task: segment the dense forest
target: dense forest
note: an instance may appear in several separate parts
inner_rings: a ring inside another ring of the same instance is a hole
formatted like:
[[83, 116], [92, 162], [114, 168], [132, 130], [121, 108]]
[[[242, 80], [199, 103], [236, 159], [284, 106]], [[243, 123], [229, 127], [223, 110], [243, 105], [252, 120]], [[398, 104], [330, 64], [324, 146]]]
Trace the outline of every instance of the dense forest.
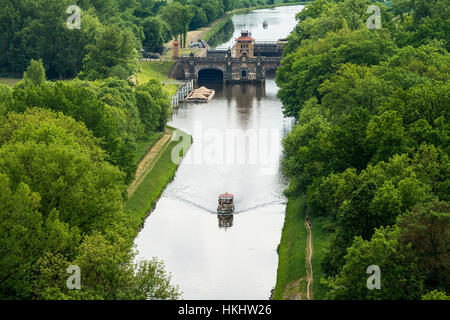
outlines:
[[[137, 61], [141, 48], [151, 52], [161, 52], [165, 43], [177, 36], [186, 47], [186, 32], [208, 25], [233, 9], [254, 6], [267, 3], [263, 0], [178, 0], [168, 3], [164, 0], [11, 0], [1, 0], [0, 25], [0, 75], [22, 75], [31, 59], [42, 59], [48, 78], [68, 79], [78, 75], [82, 78], [91, 80], [113, 76], [125, 79], [136, 72], [138, 65]], [[66, 11], [68, 7], [75, 4], [81, 8], [80, 29], [68, 29], [66, 23], [70, 15]]]
[[[449, 299], [450, 283], [449, 231], [450, 227], [450, 168], [449, 164], [450, 68], [450, 17], [448, 0], [393, 0], [389, 7], [382, 3], [376, 3], [381, 10], [381, 28], [369, 30], [366, 24], [370, 14], [365, 11], [373, 2], [366, 0], [348, 0], [338, 1], [316, 0], [297, 15], [298, 24], [289, 37], [289, 42], [276, 78], [285, 115], [295, 117], [297, 124], [283, 142], [285, 156], [282, 168], [291, 181], [287, 195], [294, 198], [305, 194], [312, 216], [326, 217], [325, 231], [329, 234], [328, 243], [321, 262], [328, 299]], [[368, 290], [366, 286], [366, 268], [371, 265], [379, 265], [383, 279], [380, 290]]]
[[[159, 81], [153, 80], [132, 88], [128, 82], [117, 77], [93, 81], [75, 80], [50, 82], [46, 78], [42, 61], [32, 60], [21, 81], [13, 89], [0, 85], [0, 293], [0, 299], [141, 299], [154, 298], [163, 299], [180, 297], [177, 288], [172, 287], [160, 261], [134, 261], [133, 240], [137, 231], [137, 221], [123, 211], [128, 183], [133, 179], [136, 168], [134, 157], [137, 139], [150, 133], [163, 130], [169, 114], [169, 101], [166, 92]], [[77, 265], [83, 271], [83, 285], [81, 290], [68, 290], [66, 286], [67, 275], [66, 270], [69, 265]]]

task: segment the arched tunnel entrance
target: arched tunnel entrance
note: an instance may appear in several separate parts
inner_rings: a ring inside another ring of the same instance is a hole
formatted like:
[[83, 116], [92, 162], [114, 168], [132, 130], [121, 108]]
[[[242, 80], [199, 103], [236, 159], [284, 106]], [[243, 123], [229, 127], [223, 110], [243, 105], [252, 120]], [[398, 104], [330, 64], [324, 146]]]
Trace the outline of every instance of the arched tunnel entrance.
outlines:
[[221, 70], [215, 69], [203, 69], [198, 72], [198, 80], [200, 81], [204, 80], [213, 81], [223, 81], [223, 73]]

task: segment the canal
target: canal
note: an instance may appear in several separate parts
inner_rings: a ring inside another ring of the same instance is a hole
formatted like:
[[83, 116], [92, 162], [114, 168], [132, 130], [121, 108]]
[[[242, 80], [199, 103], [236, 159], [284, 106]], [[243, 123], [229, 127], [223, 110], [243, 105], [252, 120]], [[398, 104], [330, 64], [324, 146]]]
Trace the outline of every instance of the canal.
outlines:
[[[200, 84], [217, 91], [213, 100], [207, 104], [183, 104], [174, 112], [169, 125], [179, 128], [191, 134], [194, 142], [180, 165], [173, 181], [168, 185], [135, 241], [140, 258], [150, 259], [156, 257], [164, 261], [166, 269], [172, 276], [172, 283], [179, 285], [185, 299], [268, 299], [275, 284], [278, 259], [277, 250], [284, 220], [285, 202], [283, 191], [287, 185], [280, 171], [280, 161], [282, 154], [281, 140], [292, 127], [293, 121], [282, 116], [282, 106], [276, 95], [278, 89], [273, 79], [268, 79], [260, 85], [211, 83]], [[250, 13], [232, 16], [233, 30], [220, 33], [232, 38], [223, 38], [217, 47], [228, 47], [241, 30], [248, 29], [256, 40], [274, 40], [285, 37], [295, 27], [295, 16], [304, 6], [288, 6], [254, 11]], [[221, 221], [216, 213], [218, 195], [225, 192], [234, 193], [236, 211], [231, 220]], [[267, 28], [262, 27], [265, 19], [269, 22]]]

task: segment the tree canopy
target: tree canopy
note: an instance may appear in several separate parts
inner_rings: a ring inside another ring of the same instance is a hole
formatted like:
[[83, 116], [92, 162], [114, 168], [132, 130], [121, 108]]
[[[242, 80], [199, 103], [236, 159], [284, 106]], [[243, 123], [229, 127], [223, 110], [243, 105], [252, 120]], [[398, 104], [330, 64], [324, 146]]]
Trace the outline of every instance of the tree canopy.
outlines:
[[[393, 1], [390, 10], [379, 3], [383, 17], [381, 29], [368, 30], [366, 25], [368, 1], [360, 0], [329, 1], [319, 0], [307, 5], [297, 16], [298, 24], [290, 35], [281, 66], [277, 72], [276, 81], [280, 88], [278, 95], [282, 101], [285, 115], [296, 119], [296, 125], [283, 141], [284, 152], [283, 171], [290, 179], [287, 195], [295, 197], [305, 194], [312, 215], [326, 218], [327, 246], [320, 261], [325, 276], [322, 283], [327, 285], [327, 299], [420, 299], [445, 298], [449, 288], [448, 265], [449, 181], [449, 58], [447, 37], [442, 33], [446, 10], [441, 1]], [[382, 285], [380, 290], [368, 290], [366, 286], [367, 275], [366, 270], [369, 265], [378, 265], [382, 271]]]
[[[205, 27], [221, 17], [228, 11], [238, 8], [247, 7], [256, 5], [256, 0], [225, 0], [183, 1], [179, 0], [170, 2], [162, 0], [79, 0], [75, 2], [67, 0], [3, 0], [0, 16], [0, 73], [16, 76], [22, 75], [31, 59], [37, 60], [41, 59], [49, 79], [70, 79], [75, 77], [82, 71], [83, 76], [91, 80], [117, 76], [122, 79], [126, 79], [136, 71], [136, 59], [142, 47], [151, 52], [162, 52], [165, 44], [176, 37], [181, 38], [184, 47], [186, 43], [186, 32], [190, 29]], [[66, 22], [70, 16], [66, 11], [68, 7], [75, 4], [81, 8], [80, 28], [69, 29]]]
[[[108, 155], [100, 146], [100, 141], [82, 122], [78, 122], [68, 116], [41, 108], [29, 108], [22, 114], [12, 112], [0, 119], [0, 249], [0, 298], [6, 299], [171, 299], [179, 297], [179, 290], [171, 285], [161, 263], [157, 260], [134, 262], [133, 242], [135, 222], [123, 212], [124, 175], [119, 168], [105, 161]], [[67, 267], [74, 264], [81, 268], [83, 276], [83, 286], [81, 290], [70, 290], [66, 287]]]

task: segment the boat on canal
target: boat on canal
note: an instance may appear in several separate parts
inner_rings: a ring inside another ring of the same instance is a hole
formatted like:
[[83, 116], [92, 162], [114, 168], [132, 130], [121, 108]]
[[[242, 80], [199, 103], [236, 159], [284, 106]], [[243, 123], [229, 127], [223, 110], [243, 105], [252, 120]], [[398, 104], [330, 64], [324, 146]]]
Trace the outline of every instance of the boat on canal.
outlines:
[[232, 214], [234, 211], [234, 195], [226, 192], [227, 193], [221, 194], [219, 196], [217, 212], [219, 214]]
[[201, 103], [206, 103], [210, 101], [214, 96], [215, 92], [213, 89], [209, 89], [203, 86], [197, 89], [196, 89], [189, 93], [185, 100], [188, 102]]

